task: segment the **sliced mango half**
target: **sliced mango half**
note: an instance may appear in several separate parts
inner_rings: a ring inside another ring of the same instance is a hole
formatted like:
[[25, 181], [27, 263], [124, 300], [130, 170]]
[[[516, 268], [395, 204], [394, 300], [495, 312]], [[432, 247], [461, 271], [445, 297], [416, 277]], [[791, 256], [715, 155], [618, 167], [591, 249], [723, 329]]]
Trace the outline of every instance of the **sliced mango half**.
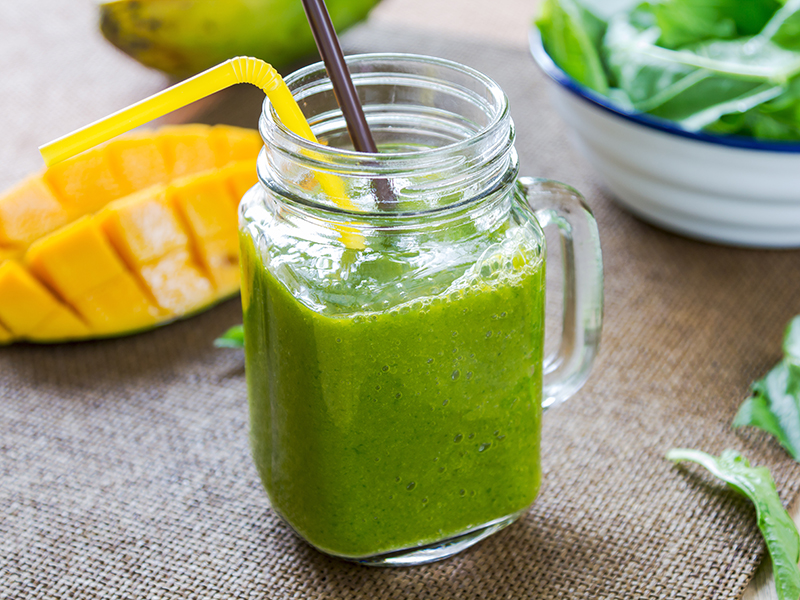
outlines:
[[0, 344], [7, 344], [11, 343], [14, 339], [13, 334], [2, 326], [0, 326]]
[[119, 335], [147, 329], [196, 312], [236, 293], [239, 286], [237, 242], [237, 205], [242, 194], [257, 182], [255, 160], [262, 144], [256, 131], [224, 126], [185, 125], [125, 136], [29, 177], [0, 196], [0, 345], [17, 341], [56, 342]]

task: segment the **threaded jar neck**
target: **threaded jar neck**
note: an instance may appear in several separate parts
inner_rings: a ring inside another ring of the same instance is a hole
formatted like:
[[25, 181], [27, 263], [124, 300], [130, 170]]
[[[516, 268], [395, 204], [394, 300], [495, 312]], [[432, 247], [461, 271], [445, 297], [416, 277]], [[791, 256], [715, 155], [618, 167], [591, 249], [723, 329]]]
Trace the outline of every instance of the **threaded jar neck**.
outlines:
[[[260, 183], [289, 204], [364, 217], [420, 215], [447, 211], [490, 196], [512, 183], [517, 169], [513, 127], [506, 96], [495, 82], [475, 70], [442, 59], [406, 54], [368, 54], [348, 57], [347, 63], [374, 138], [381, 152], [376, 155], [354, 151], [323, 64], [319, 63], [297, 71], [285, 80], [322, 145], [311, 143], [290, 132], [280, 121], [266, 98], [259, 124], [265, 147], [258, 164]], [[324, 179], [336, 179], [336, 185], [324, 185]]]

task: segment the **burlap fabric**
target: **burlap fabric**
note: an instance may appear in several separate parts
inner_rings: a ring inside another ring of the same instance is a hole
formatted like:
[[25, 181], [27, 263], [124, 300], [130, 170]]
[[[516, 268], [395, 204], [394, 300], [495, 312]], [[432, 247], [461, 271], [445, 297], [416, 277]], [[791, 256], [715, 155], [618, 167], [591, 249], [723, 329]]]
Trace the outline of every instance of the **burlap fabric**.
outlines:
[[[598, 217], [605, 256], [606, 318], [601, 354], [589, 383], [574, 399], [546, 415], [543, 442], [544, 485], [534, 506], [521, 521], [453, 559], [417, 568], [369, 569], [323, 556], [297, 539], [271, 512], [249, 455], [243, 357], [238, 350], [213, 350], [212, 339], [241, 318], [237, 299], [181, 323], [129, 338], [50, 347], [16, 346], [0, 350], [0, 598], [366, 598], [377, 599], [432, 598], [619, 598], [734, 599], [740, 596], [764, 552], [751, 505], [696, 468], [676, 468], [662, 457], [669, 448], [682, 445], [715, 453], [732, 446], [772, 470], [784, 502], [789, 503], [798, 492], [800, 469], [766, 434], [731, 431], [730, 422], [750, 383], [779, 360], [781, 333], [788, 319], [800, 311], [799, 253], [728, 249], [685, 239], [648, 226], [621, 211], [600, 189], [590, 168], [566, 145], [564, 129], [549, 106], [543, 77], [525, 53], [367, 26], [346, 36], [350, 51], [383, 50], [428, 53], [459, 60], [494, 77], [508, 93], [516, 123], [523, 172], [567, 181], [583, 191]], [[46, 91], [39, 77], [29, 78], [42, 92], [25, 91], [47, 115], [40, 121], [19, 90], [4, 87], [2, 123], [17, 150], [5, 151], [0, 180], [2, 188], [34, 166], [34, 146], [84, 121], [152, 91], [164, 81], [89, 39], [96, 68], [59, 59], [58, 89]], [[208, 121], [255, 122], [259, 93], [233, 93], [203, 117]], [[96, 88], [79, 103], [68, 101], [69, 123], [57, 129], [58, 98], [75, 93], [63, 68]], [[5, 14], [0, 42], [5, 68], [19, 69], [18, 58], [44, 63], [33, 50], [9, 47]], [[69, 14], [44, 16], [54, 28]], [[2, 7], [14, 18], [27, 9]]]

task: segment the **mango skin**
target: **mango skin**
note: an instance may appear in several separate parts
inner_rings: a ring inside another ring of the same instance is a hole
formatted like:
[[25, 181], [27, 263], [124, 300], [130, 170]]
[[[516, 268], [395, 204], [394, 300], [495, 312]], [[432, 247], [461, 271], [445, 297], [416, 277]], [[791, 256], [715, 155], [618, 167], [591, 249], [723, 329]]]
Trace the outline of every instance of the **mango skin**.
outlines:
[[[187, 77], [236, 56], [251, 56], [262, 59], [279, 69], [315, 52], [316, 47], [300, 0], [167, 0], [117, 0], [100, 4], [100, 30], [109, 42], [141, 63], [177, 78]], [[335, 29], [342, 31], [364, 19], [378, 0], [328, 0], [327, 4]]]
[[[224, 126], [187, 125], [162, 128], [154, 132], [124, 137], [62, 163], [60, 167], [35, 174], [0, 195], [0, 231], [12, 232], [0, 238], [0, 345], [21, 341], [47, 343], [129, 335], [196, 314], [238, 293], [238, 255], [228, 249], [237, 248], [236, 213], [241, 193], [257, 182], [256, 158], [262, 143], [256, 131]], [[101, 186], [89, 175], [101, 169]], [[210, 228], [217, 220], [227, 226]], [[59, 214], [59, 221], [43, 216]], [[187, 218], [187, 207], [193, 209], [192, 218]]]

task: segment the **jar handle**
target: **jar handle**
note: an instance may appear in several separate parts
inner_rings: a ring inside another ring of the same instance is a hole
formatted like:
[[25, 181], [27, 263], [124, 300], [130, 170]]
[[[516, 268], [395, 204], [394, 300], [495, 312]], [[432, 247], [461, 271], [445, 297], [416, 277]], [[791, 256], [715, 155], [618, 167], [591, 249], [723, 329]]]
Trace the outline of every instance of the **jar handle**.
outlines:
[[534, 212], [543, 229], [554, 224], [560, 235], [563, 273], [563, 312], [562, 335], [558, 349], [545, 358], [543, 366], [543, 408], [547, 409], [571, 397], [587, 380], [599, 347], [603, 310], [603, 277], [601, 249], [596, 221], [581, 194], [571, 187], [551, 180], [524, 177], [519, 179], [518, 185], [528, 204]]

